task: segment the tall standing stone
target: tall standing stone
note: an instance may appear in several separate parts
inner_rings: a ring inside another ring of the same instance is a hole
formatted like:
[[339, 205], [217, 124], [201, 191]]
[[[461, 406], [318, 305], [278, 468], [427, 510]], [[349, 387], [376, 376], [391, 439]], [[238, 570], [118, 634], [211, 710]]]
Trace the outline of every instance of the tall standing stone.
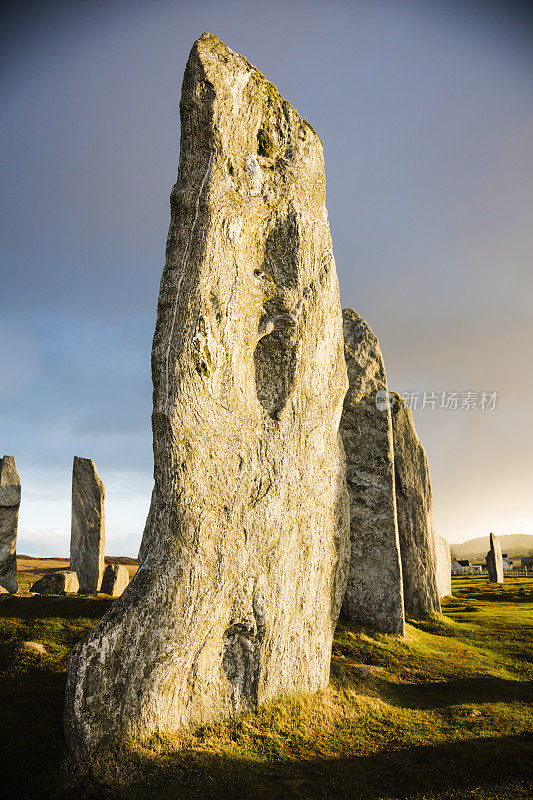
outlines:
[[437, 589], [439, 598], [445, 597], [452, 594], [451, 581], [451, 554], [449, 542], [434, 530], [434, 537], [436, 556], [436, 573]]
[[487, 555], [486, 560], [489, 577], [489, 582], [503, 584], [504, 579], [501, 546], [499, 538], [491, 532], [490, 535], [490, 549]]
[[104, 570], [105, 531], [104, 510], [105, 487], [91, 459], [74, 457], [72, 479], [72, 501], [70, 559], [70, 569], [76, 572], [78, 576], [80, 593], [89, 594], [99, 590]]
[[349, 389], [345, 398], [341, 422], [341, 430], [346, 456], [347, 482], [350, 500], [350, 524], [351, 556], [348, 582], [342, 609], [343, 616], [383, 632], [404, 634], [404, 614], [402, 574], [396, 516], [392, 428], [385, 369], [378, 340], [366, 322], [352, 309], [344, 309], [343, 315], [344, 350], [349, 380]]
[[433, 524], [433, 501], [427, 457], [416, 432], [411, 410], [400, 395], [393, 393], [394, 401], [392, 408], [396, 502], [403, 580], [405, 611], [408, 616], [418, 618], [428, 611], [441, 611], [436, 574], [436, 557]]
[[332, 639], [346, 584], [349, 550], [348, 504], [343, 453], [338, 430], [347, 381], [342, 344], [342, 319], [325, 202], [325, 181], [322, 146], [316, 133], [255, 68], [211, 34], [204, 34], [193, 46], [185, 72], [181, 102], [181, 147], [178, 179], [171, 196], [171, 219], [152, 353], [154, 470], [155, 484], [140, 553], [140, 567], [129, 586], [98, 625], [72, 652], [66, 697], [65, 726], [68, 745], [80, 759], [124, 734], [139, 737], [211, 721], [294, 691], [314, 692], [328, 683]]
[[5, 455], [0, 461], [0, 587], [4, 588], [9, 592], [14, 593], [18, 591], [17, 574], [16, 547], [19, 509], [21, 497], [21, 484], [14, 457]]

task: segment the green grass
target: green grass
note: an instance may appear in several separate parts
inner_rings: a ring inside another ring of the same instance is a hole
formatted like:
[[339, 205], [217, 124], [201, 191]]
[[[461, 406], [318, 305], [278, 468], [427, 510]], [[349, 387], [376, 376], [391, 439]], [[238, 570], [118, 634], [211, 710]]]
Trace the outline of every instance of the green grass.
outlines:
[[[351, 798], [365, 800], [523, 800], [533, 797], [531, 778], [533, 667], [533, 579], [507, 578], [503, 587], [488, 585], [486, 577], [453, 579], [454, 596], [445, 602], [442, 615], [433, 614], [409, 624], [404, 640], [341, 623], [335, 636], [330, 687], [313, 697], [294, 695], [222, 723], [130, 745], [100, 760], [94, 778], [79, 775], [65, 760], [61, 721], [65, 673], [70, 647], [94, 625], [111, 601], [103, 599], [7, 598], [0, 603], [0, 738], [2, 786], [8, 798], [143, 800], [152, 795], [161, 800], [199, 798], [267, 798]], [[23, 641], [39, 641], [48, 649], [44, 657], [21, 650]], [[381, 668], [363, 677], [358, 664]]]

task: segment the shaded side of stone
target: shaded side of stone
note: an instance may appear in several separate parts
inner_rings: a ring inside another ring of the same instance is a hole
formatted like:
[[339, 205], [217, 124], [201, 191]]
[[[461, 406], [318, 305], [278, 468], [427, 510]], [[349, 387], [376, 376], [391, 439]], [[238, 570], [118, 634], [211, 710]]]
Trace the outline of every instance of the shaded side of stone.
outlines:
[[487, 554], [486, 561], [489, 578], [490, 583], [498, 583], [502, 584], [504, 579], [502, 554], [501, 549], [501, 544], [499, 538], [492, 533], [490, 533], [490, 549]]
[[16, 547], [19, 511], [21, 496], [21, 484], [14, 457], [5, 455], [0, 461], [0, 586], [4, 588], [9, 592], [14, 593], [18, 590], [17, 576]]
[[105, 569], [102, 580], [100, 591], [105, 594], [115, 597], [119, 597], [123, 592], [130, 581], [128, 569], [124, 565], [108, 564]]
[[78, 576], [80, 593], [90, 594], [99, 590], [104, 570], [105, 529], [104, 514], [105, 488], [91, 459], [74, 457], [72, 477], [72, 503], [70, 557], [70, 569], [76, 572]]
[[445, 597], [452, 594], [451, 581], [451, 555], [450, 546], [447, 540], [435, 531], [434, 536], [436, 556], [436, 571], [437, 589], [439, 598]]
[[152, 353], [154, 470], [155, 486], [140, 553], [140, 567], [127, 589], [96, 628], [73, 650], [66, 693], [65, 732], [70, 749], [82, 760], [122, 735], [140, 738], [218, 719], [292, 692], [314, 692], [328, 684], [333, 634], [345, 590], [349, 555], [348, 501], [339, 422], [347, 386], [338, 286], [325, 205], [325, 179], [322, 146], [314, 130], [258, 71], [213, 35], [205, 34], [193, 45], [184, 77], [181, 102], [181, 143], [178, 179], [171, 195], [171, 217]]
[[30, 591], [41, 594], [53, 594], [76, 593], [79, 591], [79, 582], [76, 572], [68, 570], [64, 570], [47, 574], [37, 581], [32, 584]]
[[391, 415], [388, 403], [381, 404], [379, 400], [387, 397], [387, 381], [379, 342], [366, 322], [353, 310], [346, 308], [343, 312], [344, 351], [349, 379], [349, 389], [345, 398], [341, 420], [341, 430], [346, 458], [347, 482], [350, 501], [350, 524], [351, 558], [347, 587], [342, 608], [343, 616], [383, 632], [404, 634], [403, 586], [395, 500], [393, 450]]
[[405, 614], [413, 618], [419, 618], [427, 611], [441, 611], [436, 574], [437, 569], [433, 523], [433, 500], [427, 458], [416, 432], [411, 410], [400, 395], [393, 393], [392, 418], [394, 449], [395, 483], [397, 515], [403, 578]]

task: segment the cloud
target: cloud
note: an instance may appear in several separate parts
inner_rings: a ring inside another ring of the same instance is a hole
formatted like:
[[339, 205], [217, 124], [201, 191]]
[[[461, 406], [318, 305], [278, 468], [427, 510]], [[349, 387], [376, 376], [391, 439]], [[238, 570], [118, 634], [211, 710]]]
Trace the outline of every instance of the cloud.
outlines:
[[26, 491], [21, 512], [25, 535], [48, 552], [69, 529], [70, 470], [73, 454], [93, 457], [108, 486], [110, 547], [136, 548], [148, 506], [152, 472], [150, 351], [169, 214], [169, 193], [178, 169], [178, 88], [190, 45], [203, 30], [213, 30], [257, 65], [316, 128], [324, 141], [329, 212], [343, 304], [363, 314], [380, 338], [392, 387], [415, 390], [498, 390], [501, 399], [492, 417], [418, 411], [415, 421], [429, 454], [439, 527], [453, 540], [490, 529], [496, 517], [519, 533], [530, 516], [527, 459], [533, 445], [527, 401], [533, 388], [528, 370], [532, 291], [530, 211], [533, 199], [533, 97], [532, 16], [522, 4], [381, 2], [307, 2], [266, 4], [222, 0], [214, 2], [12, 4], [6, 17], [2, 101], [4, 113], [1, 141], [6, 160], [7, 209], [0, 220], [2, 246], [0, 433], [5, 451], [16, 455]]

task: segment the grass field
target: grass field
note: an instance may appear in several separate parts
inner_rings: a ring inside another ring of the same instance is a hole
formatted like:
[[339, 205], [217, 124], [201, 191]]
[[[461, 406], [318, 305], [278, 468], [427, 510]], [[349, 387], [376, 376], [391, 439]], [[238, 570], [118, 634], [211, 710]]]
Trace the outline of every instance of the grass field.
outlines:
[[[5, 798], [108, 800], [216, 798], [316, 798], [376, 800], [522, 800], [532, 798], [533, 664], [533, 578], [508, 578], [502, 588], [488, 585], [486, 577], [453, 579], [454, 597], [445, 601], [442, 614], [411, 622], [404, 640], [340, 623], [335, 640], [329, 689], [312, 697], [294, 696], [269, 704], [258, 711], [215, 725], [132, 746], [99, 762], [98, 774], [90, 780], [69, 767], [65, 756], [61, 722], [65, 676], [70, 649], [93, 626], [113, 601], [104, 598], [2, 596], [0, 607], [0, 785]], [[43, 644], [46, 653], [36, 652], [24, 642]]]

